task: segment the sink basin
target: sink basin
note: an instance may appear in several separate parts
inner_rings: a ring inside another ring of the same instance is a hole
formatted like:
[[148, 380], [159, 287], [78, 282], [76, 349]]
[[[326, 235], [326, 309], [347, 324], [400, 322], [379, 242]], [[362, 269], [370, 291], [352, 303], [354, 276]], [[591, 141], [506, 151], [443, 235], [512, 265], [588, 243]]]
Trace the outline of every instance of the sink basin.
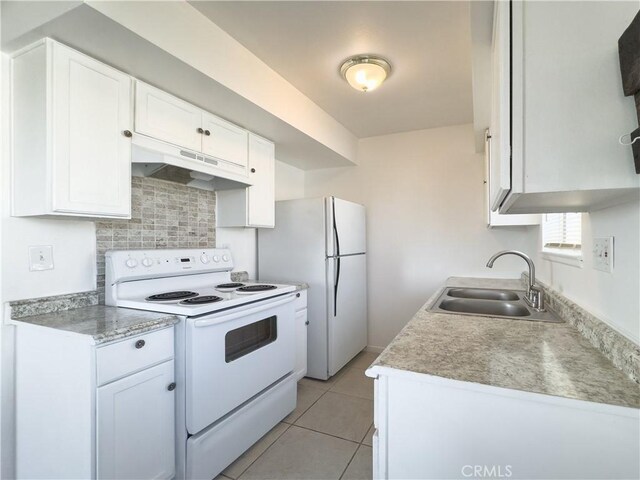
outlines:
[[525, 305], [513, 302], [477, 299], [473, 298], [457, 298], [455, 299], [445, 299], [440, 302], [439, 307], [440, 309], [452, 312], [468, 313], [475, 314], [497, 316], [520, 317], [524, 317], [532, 315]]
[[480, 317], [505, 318], [509, 319], [560, 323], [564, 322], [552, 311], [538, 311], [530, 307], [525, 301], [525, 292], [521, 290], [491, 289], [479, 287], [475, 288], [461, 287], [446, 287], [437, 299], [428, 309], [429, 311], [446, 314], [465, 315]]
[[475, 299], [497, 300], [508, 301], [515, 301], [519, 300], [518, 294], [512, 291], [498, 290], [474, 288], [451, 288], [446, 294], [451, 297]]

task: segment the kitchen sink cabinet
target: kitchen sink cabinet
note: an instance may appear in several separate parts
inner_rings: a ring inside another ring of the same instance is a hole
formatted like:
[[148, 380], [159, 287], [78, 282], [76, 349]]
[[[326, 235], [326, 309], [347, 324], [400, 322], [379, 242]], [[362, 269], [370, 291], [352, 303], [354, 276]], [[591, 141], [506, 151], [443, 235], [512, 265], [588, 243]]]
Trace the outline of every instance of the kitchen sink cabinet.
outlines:
[[55, 41], [47, 38], [19, 51], [12, 59], [12, 215], [17, 216], [33, 216], [130, 217], [131, 136], [132, 120], [131, 80], [129, 76]]
[[633, 130], [636, 119], [633, 103], [623, 96], [617, 50], [617, 40], [638, 11], [634, 2], [495, 2], [492, 54], [492, 107], [490, 126], [493, 147], [491, 158], [492, 210], [510, 214], [591, 211], [637, 198], [640, 178], [635, 172], [631, 151], [617, 141], [621, 134]]
[[217, 227], [244, 227], [271, 228], [275, 226], [275, 146], [272, 142], [257, 135], [249, 133], [249, 151], [248, 162], [252, 186], [242, 189], [219, 191], [217, 195]]
[[20, 479], [51, 478], [121, 479], [144, 478], [171, 479], [175, 474], [175, 398], [174, 369], [174, 327], [144, 333], [102, 345], [95, 345], [92, 337], [16, 321], [15, 348], [16, 363], [15, 378], [16, 402], [16, 477]]
[[375, 378], [374, 394], [373, 479], [473, 478], [572, 479], [615, 479], [638, 478], [637, 410], [630, 408], [600, 404], [465, 382], [383, 367], [372, 367], [366, 374]]

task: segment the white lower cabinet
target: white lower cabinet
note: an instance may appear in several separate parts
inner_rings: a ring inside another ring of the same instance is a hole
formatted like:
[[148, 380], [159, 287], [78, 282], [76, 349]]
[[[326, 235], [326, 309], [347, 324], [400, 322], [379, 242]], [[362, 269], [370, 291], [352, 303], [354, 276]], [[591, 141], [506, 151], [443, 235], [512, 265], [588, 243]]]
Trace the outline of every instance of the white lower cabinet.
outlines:
[[295, 322], [296, 354], [296, 364], [294, 374], [296, 381], [300, 380], [306, 375], [307, 369], [307, 334], [308, 326], [307, 303], [307, 291], [302, 291], [298, 293], [295, 305]]
[[174, 372], [174, 328], [170, 327], [130, 337], [104, 345], [95, 345], [93, 337], [11, 320], [16, 327], [15, 343], [16, 447], [16, 478], [21, 479], [172, 479], [175, 475], [175, 395]]
[[168, 479], [173, 477], [175, 470], [174, 452], [175, 448], [174, 361], [169, 361], [98, 388], [97, 400], [97, 479]]
[[622, 479], [639, 478], [640, 418], [638, 409], [594, 403], [452, 380], [382, 367], [372, 367], [366, 374], [375, 378], [375, 393], [373, 451], [373, 470], [375, 479], [511, 478], [516, 479]]

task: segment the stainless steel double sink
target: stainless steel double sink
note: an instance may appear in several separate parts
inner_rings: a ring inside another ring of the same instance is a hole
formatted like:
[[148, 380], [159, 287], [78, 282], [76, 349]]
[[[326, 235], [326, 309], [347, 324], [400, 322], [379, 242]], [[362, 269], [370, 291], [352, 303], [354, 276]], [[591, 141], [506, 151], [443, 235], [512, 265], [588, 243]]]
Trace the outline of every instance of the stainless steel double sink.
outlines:
[[454, 314], [495, 317], [523, 320], [561, 323], [562, 321], [553, 313], [549, 311], [537, 311], [529, 306], [525, 300], [525, 291], [512, 290], [473, 288], [447, 287], [428, 310], [434, 312]]

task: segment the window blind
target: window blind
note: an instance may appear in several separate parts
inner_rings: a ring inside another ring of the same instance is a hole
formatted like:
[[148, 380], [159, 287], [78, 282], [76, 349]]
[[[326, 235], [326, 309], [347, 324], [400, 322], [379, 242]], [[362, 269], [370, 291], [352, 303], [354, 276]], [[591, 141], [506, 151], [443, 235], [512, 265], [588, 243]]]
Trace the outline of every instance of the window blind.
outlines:
[[562, 249], [571, 250], [581, 250], [581, 237], [582, 229], [581, 227], [582, 213], [558, 213], [556, 214], [545, 214], [543, 224], [543, 244], [544, 248]]

